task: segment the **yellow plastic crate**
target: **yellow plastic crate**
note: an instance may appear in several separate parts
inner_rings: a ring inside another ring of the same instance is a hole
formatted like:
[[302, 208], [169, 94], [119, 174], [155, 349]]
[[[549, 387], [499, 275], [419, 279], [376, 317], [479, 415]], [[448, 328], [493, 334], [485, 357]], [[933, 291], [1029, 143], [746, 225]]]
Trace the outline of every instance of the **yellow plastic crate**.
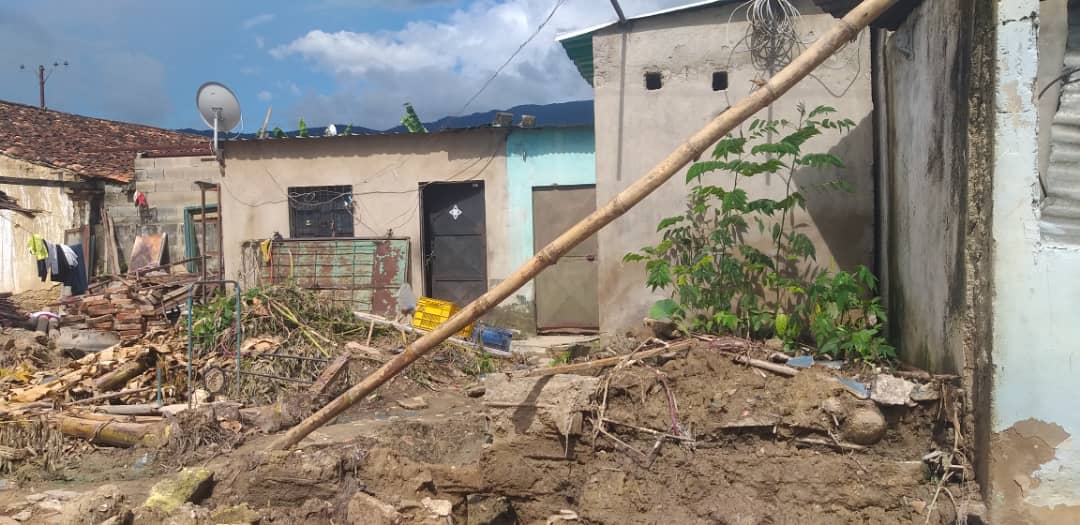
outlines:
[[[424, 297], [419, 297], [411, 326], [427, 331], [431, 331], [446, 321], [461, 309], [453, 303], [446, 301]], [[458, 332], [457, 336], [464, 339], [470, 339], [475, 323], [471, 323]]]

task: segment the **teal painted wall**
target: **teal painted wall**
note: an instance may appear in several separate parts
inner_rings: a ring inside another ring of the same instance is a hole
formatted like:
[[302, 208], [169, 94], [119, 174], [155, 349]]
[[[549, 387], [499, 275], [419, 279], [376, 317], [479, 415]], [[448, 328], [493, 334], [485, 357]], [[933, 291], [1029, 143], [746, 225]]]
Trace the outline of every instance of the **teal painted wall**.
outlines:
[[[508, 212], [507, 225], [510, 230], [508, 237], [508, 256], [516, 269], [534, 255], [532, 192], [533, 187], [584, 185], [596, 184], [595, 165], [595, 144], [593, 127], [568, 127], [561, 128], [515, 129], [510, 133], [507, 142]], [[517, 293], [523, 300], [531, 302], [533, 298], [533, 289], [531, 281]]]

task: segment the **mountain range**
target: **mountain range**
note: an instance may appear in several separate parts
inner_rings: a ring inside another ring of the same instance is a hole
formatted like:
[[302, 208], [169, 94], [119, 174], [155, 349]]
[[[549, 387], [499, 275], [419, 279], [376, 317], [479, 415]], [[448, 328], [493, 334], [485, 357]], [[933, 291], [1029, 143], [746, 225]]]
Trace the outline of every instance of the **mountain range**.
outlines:
[[[594, 124], [593, 100], [574, 101], [539, 105], [533, 104], [519, 105], [503, 110], [492, 110], [461, 116], [448, 116], [432, 121], [425, 121], [424, 126], [431, 132], [447, 129], [457, 129], [482, 126], [492, 123], [497, 112], [504, 111], [514, 115], [513, 124], [519, 123], [522, 115], [532, 115], [536, 117], [536, 126], [590, 126]], [[399, 133], [408, 131], [401, 124], [384, 130], [379, 130], [351, 124], [350, 134], [368, 134]], [[176, 131], [207, 136], [212, 136], [212, 130], [185, 128]], [[327, 126], [317, 127], [308, 126], [308, 136], [324, 136]], [[338, 132], [343, 133], [350, 124], [346, 123], [334, 123]], [[256, 133], [242, 133], [238, 138], [250, 139], [255, 138]], [[283, 132], [290, 137], [299, 136], [299, 130]]]

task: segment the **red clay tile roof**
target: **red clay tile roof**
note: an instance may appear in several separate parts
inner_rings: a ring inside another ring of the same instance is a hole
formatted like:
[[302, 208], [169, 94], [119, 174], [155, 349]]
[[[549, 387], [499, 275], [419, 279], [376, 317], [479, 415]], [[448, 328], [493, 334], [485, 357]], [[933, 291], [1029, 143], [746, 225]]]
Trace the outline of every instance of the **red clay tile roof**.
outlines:
[[138, 153], [175, 156], [211, 154], [208, 139], [201, 136], [141, 125], [105, 120], [55, 111], [0, 100], [0, 154], [37, 164], [66, 169], [86, 177], [99, 178], [126, 183], [134, 177], [134, 159]]

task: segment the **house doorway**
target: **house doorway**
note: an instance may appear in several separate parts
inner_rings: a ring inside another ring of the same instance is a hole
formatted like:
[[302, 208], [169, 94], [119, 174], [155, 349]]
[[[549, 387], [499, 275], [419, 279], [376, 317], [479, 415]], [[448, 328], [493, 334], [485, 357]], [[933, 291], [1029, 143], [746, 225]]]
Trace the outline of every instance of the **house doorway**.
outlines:
[[[539, 332], [595, 330], [599, 327], [598, 296], [597, 288], [598, 276], [596, 257], [598, 249], [597, 238], [593, 235], [572, 249], [552, 266], [534, 278], [537, 328]], [[583, 186], [569, 186], [537, 187], [533, 189], [533, 210], [534, 252], [539, 250], [596, 209], [595, 185]]]
[[423, 216], [422, 236], [425, 284], [426, 296], [453, 302], [462, 307], [487, 291], [486, 276], [485, 202], [483, 181], [459, 183], [434, 183], [425, 185], [421, 191], [421, 204]]

